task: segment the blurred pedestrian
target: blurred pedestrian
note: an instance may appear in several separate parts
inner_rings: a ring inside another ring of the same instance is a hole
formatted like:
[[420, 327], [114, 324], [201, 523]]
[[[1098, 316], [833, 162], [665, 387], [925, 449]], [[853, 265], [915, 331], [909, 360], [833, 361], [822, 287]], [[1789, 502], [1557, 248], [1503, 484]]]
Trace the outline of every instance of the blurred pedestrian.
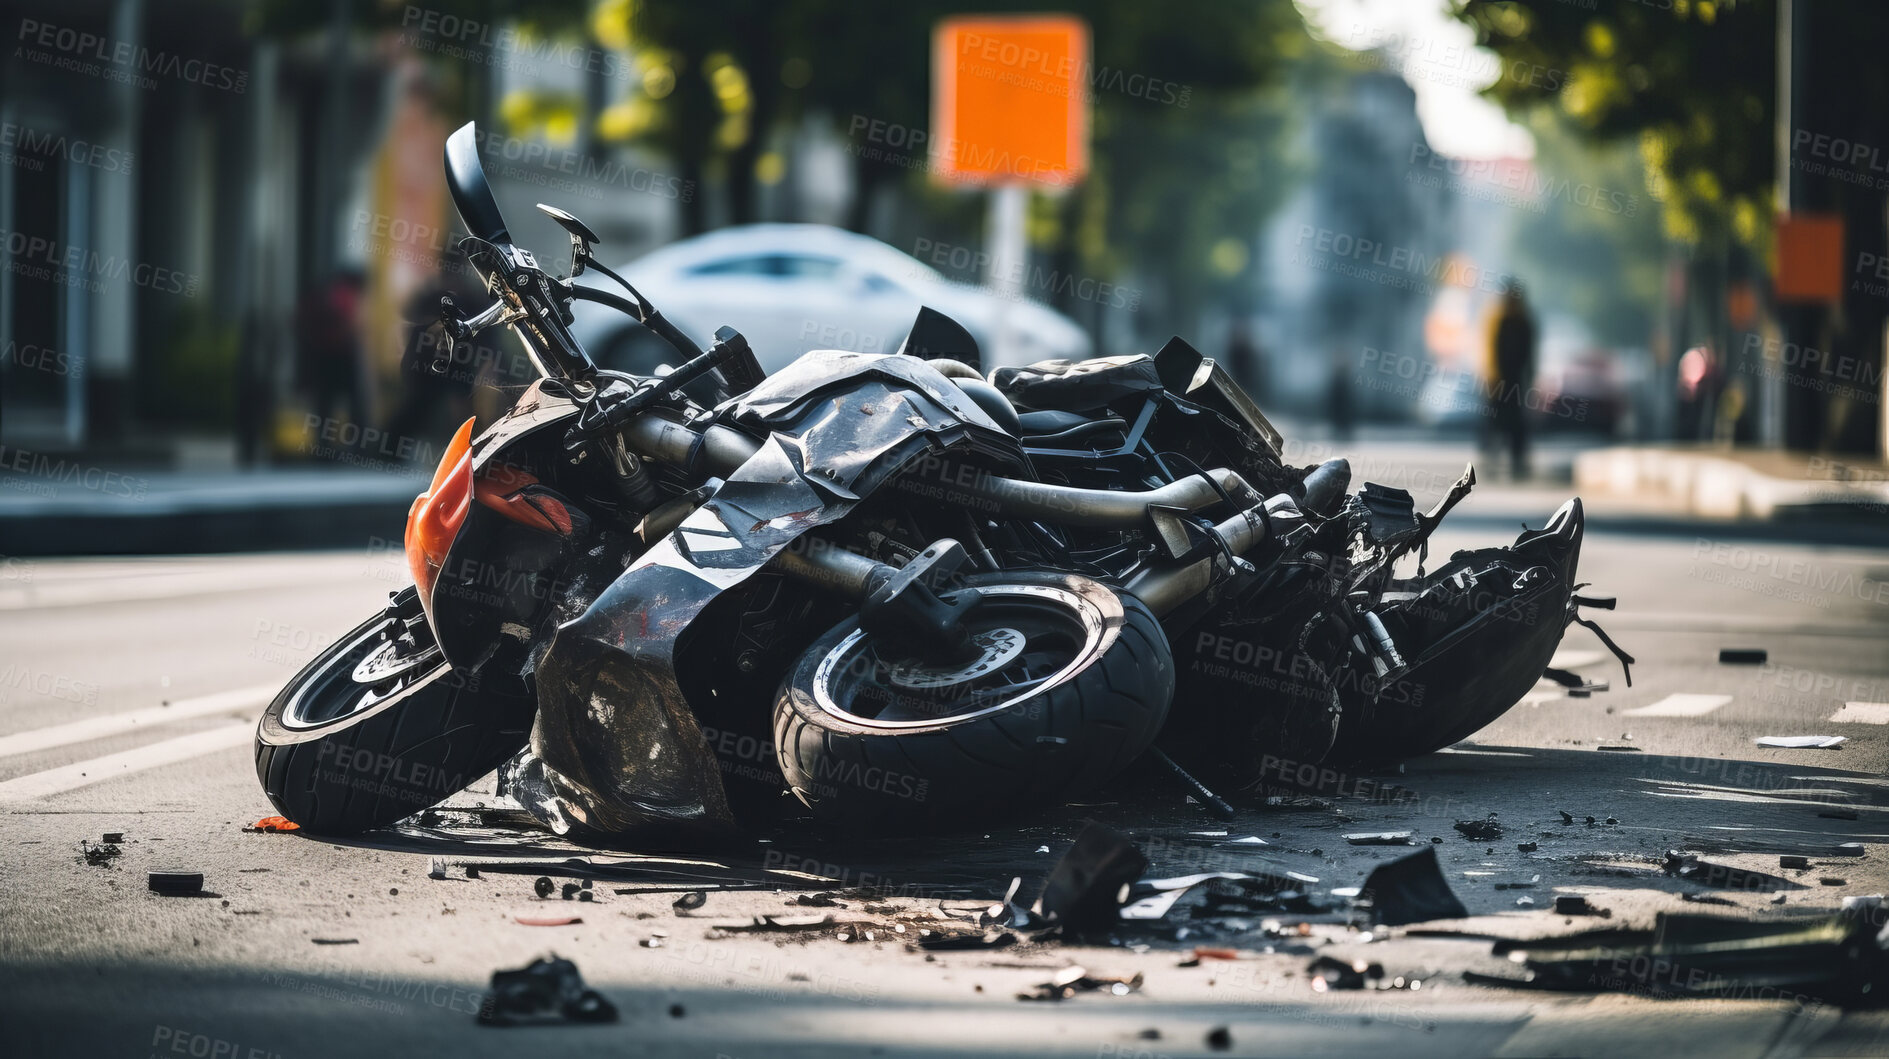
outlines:
[[1718, 356], [1709, 342], [1689, 348], [1679, 359], [1676, 370], [1676, 395], [1678, 407], [1676, 436], [1688, 440], [1705, 440], [1713, 437], [1719, 413], [1719, 401], [1724, 379]]
[[365, 277], [357, 270], [342, 269], [304, 291], [297, 303], [295, 330], [300, 380], [312, 399], [315, 413], [332, 429], [345, 406], [346, 422], [360, 427], [369, 423], [365, 355], [360, 336], [360, 319]]
[[1485, 375], [1488, 385], [1485, 407], [1485, 447], [1493, 447], [1489, 442], [1505, 445], [1509, 453], [1512, 478], [1521, 479], [1528, 477], [1528, 448], [1527, 395], [1533, 384], [1536, 366], [1537, 329], [1520, 282], [1511, 280], [1492, 322]]
[[1223, 363], [1227, 371], [1255, 403], [1263, 409], [1268, 397], [1268, 383], [1267, 366], [1264, 355], [1253, 335], [1250, 321], [1243, 317], [1236, 317], [1232, 323]]
[[1344, 349], [1334, 347], [1331, 352], [1328, 404], [1334, 439], [1345, 442], [1351, 439], [1355, 424], [1355, 410], [1352, 391], [1353, 371], [1351, 359]]
[[489, 382], [498, 365], [517, 363], [503, 342], [504, 329], [497, 329], [450, 348], [439, 326], [442, 297], [451, 296], [461, 316], [475, 316], [492, 300], [464, 254], [455, 247], [443, 252], [438, 272], [409, 299], [402, 312], [408, 334], [401, 358], [401, 399], [384, 430], [395, 439], [426, 439], [449, 433], [474, 413], [474, 395], [480, 385]]

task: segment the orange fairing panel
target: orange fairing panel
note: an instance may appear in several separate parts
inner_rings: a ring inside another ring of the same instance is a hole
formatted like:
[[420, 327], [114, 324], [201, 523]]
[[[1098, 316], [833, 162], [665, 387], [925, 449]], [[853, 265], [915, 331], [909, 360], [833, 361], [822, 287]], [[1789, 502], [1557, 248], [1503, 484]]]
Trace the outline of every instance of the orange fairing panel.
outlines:
[[542, 492], [526, 493], [527, 487], [538, 484], [537, 477], [519, 468], [499, 465], [488, 465], [475, 482], [474, 495], [479, 503], [514, 521], [545, 531], [568, 535], [572, 532], [573, 525], [569, 510], [554, 497]]
[[469, 418], [454, 435], [426, 492], [417, 497], [410, 510], [405, 539], [406, 556], [421, 600], [430, 618], [433, 590], [448, 550], [467, 516], [472, 496], [472, 471], [471, 438], [474, 420]]

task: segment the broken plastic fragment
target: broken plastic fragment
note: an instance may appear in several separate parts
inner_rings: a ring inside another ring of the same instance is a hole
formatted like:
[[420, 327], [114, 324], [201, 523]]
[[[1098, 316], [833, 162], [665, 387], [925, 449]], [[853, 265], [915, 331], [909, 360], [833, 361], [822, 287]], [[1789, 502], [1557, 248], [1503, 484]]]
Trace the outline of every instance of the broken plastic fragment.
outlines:
[[169, 895], [194, 895], [201, 892], [204, 879], [203, 873], [181, 870], [163, 870], [148, 872], [147, 882], [148, 888], [151, 892]]
[[596, 991], [586, 987], [574, 964], [554, 955], [534, 961], [520, 970], [493, 972], [490, 992], [482, 1004], [477, 1017], [480, 1024], [504, 1026], [517, 1023], [565, 1020], [580, 1022], [615, 1022], [618, 1016], [613, 1004]]
[[1354, 845], [1411, 845], [1414, 831], [1397, 831], [1395, 832], [1360, 833], [1347, 834], [1343, 836], [1348, 843]]
[[1074, 844], [1054, 867], [1032, 911], [1050, 922], [1072, 930], [1103, 928], [1115, 922], [1133, 884], [1149, 865], [1143, 853], [1123, 836], [1102, 825], [1091, 823], [1079, 834]]
[[1806, 736], [1772, 736], [1760, 737], [1755, 740], [1756, 745], [1763, 747], [1795, 749], [1814, 748], [1836, 748], [1846, 741], [1846, 736], [1808, 735]]
[[277, 815], [262, 818], [252, 825], [243, 829], [249, 833], [279, 833], [299, 830], [299, 825], [281, 816]]
[[1433, 846], [1426, 846], [1416, 853], [1377, 866], [1369, 875], [1361, 888], [1360, 899], [1370, 901], [1373, 922], [1392, 926], [1437, 919], [1463, 918], [1469, 913], [1452, 891], [1443, 875]]
[[553, 927], [579, 924], [583, 922], [582, 917], [575, 915], [528, 915], [520, 914], [513, 917], [515, 922], [521, 925], [532, 926]]
[[1497, 814], [1491, 813], [1485, 820], [1459, 820], [1454, 824], [1454, 828], [1472, 841], [1492, 841], [1501, 837], [1504, 831], [1496, 818]]
[[1667, 874], [1708, 887], [1761, 892], [1804, 888], [1799, 884], [1767, 873], [1704, 860], [1695, 855], [1669, 850], [1663, 868]]

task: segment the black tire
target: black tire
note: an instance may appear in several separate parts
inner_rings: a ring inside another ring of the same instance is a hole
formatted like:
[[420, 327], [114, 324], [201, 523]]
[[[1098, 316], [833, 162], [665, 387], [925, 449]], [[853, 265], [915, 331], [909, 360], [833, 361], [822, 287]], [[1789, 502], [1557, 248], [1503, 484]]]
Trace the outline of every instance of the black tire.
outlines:
[[[295, 676], [264, 712], [257, 728], [256, 767], [262, 786], [279, 813], [313, 834], [350, 835], [387, 825], [439, 803], [498, 766], [526, 745], [535, 713], [535, 701], [524, 694], [480, 686], [459, 676], [435, 651], [412, 650], [404, 668], [383, 680], [358, 681], [357, 668], [370, 654], [384, 650], [385, 633], [412, 618], [420, 609], [411, 589], [381, 613], [338, 640]], [[357, 709], [353, 704], [369, 693], [385, 696]]]
[[[1174, 671], [1169, 645], [1157, 620], [1141, 602], [1084, 577], [1058, 574], [1001, 574], [967, 578], [985, 597], [966, 619], [975, 633], [996, 637], [1018, 632], [1002, 623], [1020, 622], [1018, 653], [998, 667], [940, 687], [890, 689], [896, 674], [926, 680], [946, 678], [909, 669], [910, 659], [882, 659], [855, 616], [835, 627], [804, 652], [783, 684], [774, 711], [776, 756], [791, 791], [819, 817], [851, 826], [967, 827], [1002, 814], [1063, 801], [1114, 776], [1149, 746], [1165, 721], [1173, 691]], [[1045, 683], [1017, 698], [1001, 692], [1017, 676]], [[878, 699], [879, 711], [869, 718], [854, 710], [869, 699]]]

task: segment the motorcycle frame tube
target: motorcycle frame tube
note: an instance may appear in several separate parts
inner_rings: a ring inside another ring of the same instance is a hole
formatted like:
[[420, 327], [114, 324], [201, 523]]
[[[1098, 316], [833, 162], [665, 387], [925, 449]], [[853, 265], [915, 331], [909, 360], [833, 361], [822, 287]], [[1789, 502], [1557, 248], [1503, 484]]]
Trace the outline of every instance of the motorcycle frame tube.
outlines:
[[[1220, 468], [1208, 472], [1213, 484], [1196, 475], [1147, 491], [1095, 490], [995, 476], [980, 476], [961, 487], [966, 500], [981, 501], [1005, 515], [1063, 525], [1102, 528], [1133, 526], [1147, 520], [1150, 505], [1196, 510], [1220, 501], [1222, 491], [1239, 503], [1254, 504], [1261, 498], [1235, 470]], [[625, 426], [626, 440], [640, 454], [696, 472], [728, 474], [759, 449], [759, 444], [738, 431], [718, 425], [702, 431], [653, 415], [645, 415]]]
[[677, 467], [692, 476], [698, 474], [727, 477], [760, 450], [761, 444], [743, 433], [725, 426], [715, 425], [703, 431], [651, 414], [644, 414], [629, 422], [623, 429], [625, 441], [632, 450], [650, 459]]
[[854, 600], [862, 601], [896, 572], [894, 568], [827, 542], [817, 537], [802, 537], [809, 547], [784, 549], [771, 561], [771, 566], [789, 576]]
[[1138, 491], [1096, 490], [1009, 478], [981, 476], [961, 488], [969, 501], [981, 501], [1010, 516], [1069, 526], [1108, 528], [1140, 525], [1148, 520], [1151, 505], [1194, 511], [1221, 501], [1223, 492], [1241, 504], [1252, 504], [1261, 499], [1246, 481], [1232, 469], [1220, 468], [1207, 472], [1213, 483], [1195, 475], [1150, 490]]
[[[1139, 598], [1158, 617], [1164, 616], [1212, 587], [1216, 562], [1220, 555], [1214, 554], [1181, 567], [1155, 568], [1144, 571], [1129, 582], [1124, 589]], [[1263, 542], [1269, 535], [1268, 525], [1258, 505], [1216, 525], [1213, 530], [1226, 544], [1229, 551], [1237, 556]]]

